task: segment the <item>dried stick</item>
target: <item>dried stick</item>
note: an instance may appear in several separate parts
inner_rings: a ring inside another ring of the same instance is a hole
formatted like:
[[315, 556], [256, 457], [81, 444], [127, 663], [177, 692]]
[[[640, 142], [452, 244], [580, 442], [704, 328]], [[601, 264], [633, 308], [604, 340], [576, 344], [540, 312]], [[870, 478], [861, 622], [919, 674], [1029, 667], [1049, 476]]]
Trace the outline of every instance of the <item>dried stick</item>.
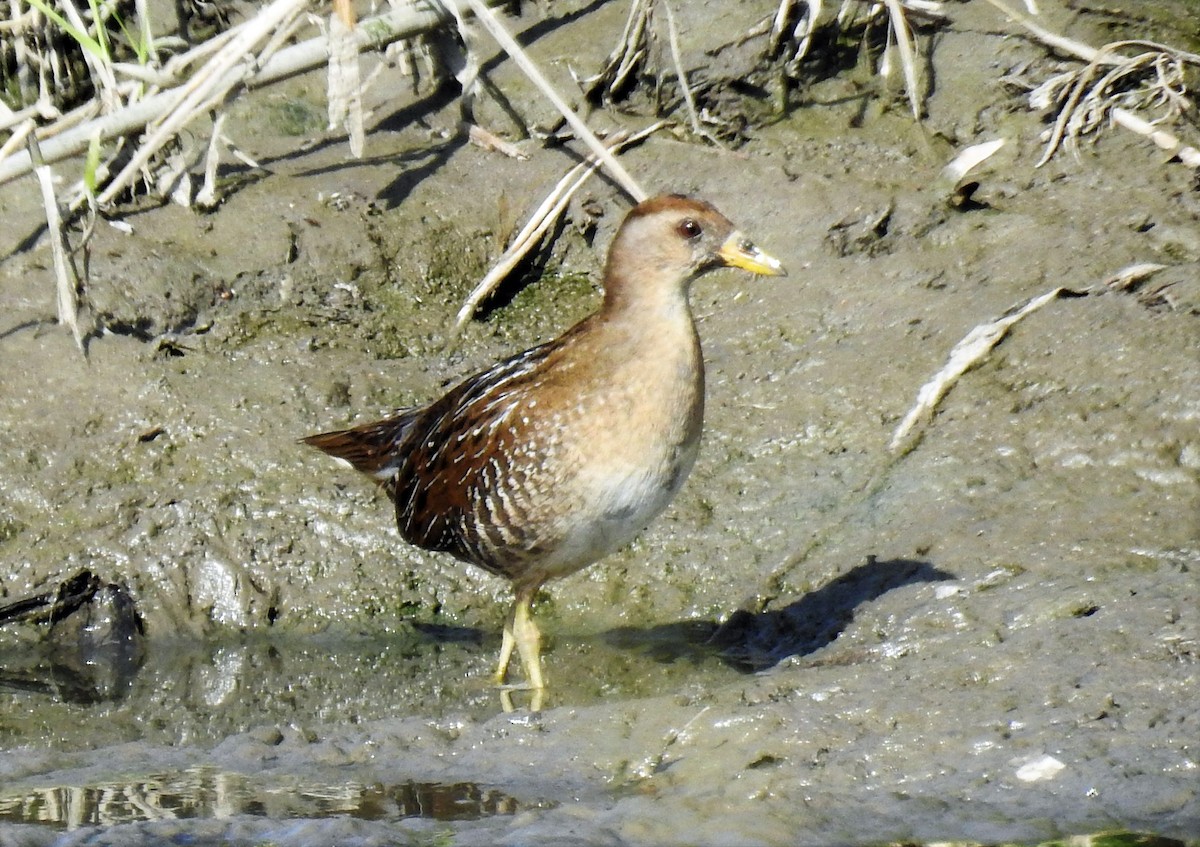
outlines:
[[1082, 42], [1059, 35], [1041, 26], [1025, 15], [1013, 9], [1000, 0], [986, 0], [1005, 15], [1023, 26], [1044, 43], [1053, 48], [1088, 62], [1098, 62], [1102, 61], [1101, 51]]
[[45, 102], [39, 102], [16, 111], [11, 109], [0, 100], [0, 132], [8, 130], [26, 120], [37, 118], [49, 119], [58, 117], [62, 114]]
[[605, 147], [585, 123], [561, 97], [525, 52], [494, 15], [482, 0], [466, 0], [467, 4], [496, 41], [559, 111], [577, 134], [596, 155], [626, 192], [638, 203], [647, 198], [648, 194]]
[[790, 34], [785, 32], [785, 27], [798, 0], [782, 0], [772, 21], [769, 37], [770, 50], [777, 51], [787, 37], [795, 41], [796, 47], [787, 63], [790, 71], [794, 73], [810, 49], [812, 37], [822, 12], [822, 0], [806, 0], [804, 10]]
[[[117, 92], [117, 85], [111, 61], [106, 49], [101, 56], [94, 55], [91, 50], [82, 50], [82, 57], [88, 69], [89, 78], [95, 82], [96, 96], [108, 107], [114, 106], [120, 102]], [[60, 0], [60, 7], [67, 21], [79, 32], [88, 32], [88, 26], [71, 0]], [[98, 13], [93, 23], [102, 44], [105, 21]]]
[[205, 157], [204, 176], [202, 187], [195, 197], [195, 203], [201, 209], [207, 210], [216, 208], [219, 202], [217, 191], [217, 173], [224, 140], [223, 129], [228, 114], [224, 109], [220, 109], [214, 115], [207, 153]]
[[36, 123], [32, 118], [28, 118], [13, 129], [10, 136], [0, 148], [0, 161], [2, 159], [25, 142], [25, 137], [36, 130]]
[[662, 4], [666, 12], [670, 47], [677, 75], [694, 133], [699, 136], [704, 138], [720, 148], [725, 149], [718, 139], [702, 127], [696, 108], [694, 98], [683, 67], [682, 58], [674, 15], [668, 0], [662, 0]]
[[97, 197], [97, 205], [106, 206], [133, 181], [152, 156], [208, 105], [215, 105], [222, 101], [231, 88], [243, 79], [251, 66], [244, 60], [249, 51], [271, 31], [301, 12], [309, 0], [275, 0], [254, 18], [256, 26], [244, 30], [194, 76], [179, 89], [177, 100], [160, 125], [141, 144], [130, 160]]
[[365, 135], [362, 98], [363, 86], [361, 81], [359, 61], [359, 48], [353, 37], [353, 11], [344, 0], [336, 0], [334, 14], [330, 16], [328, 24], [328, 35], [330, 47], [327, 90], [328, 108], [328, 125], [331, 130], [343, 124], [347, 132], [351, 152], [357, 159], [362, 157], [365, 145]]
[[[474, 315], [481, 303], [485, 301], [502, 281], [541, 240], [545, 234], [561, 216], [571, 197], [595, 170], [599, 162], [599, 157], [591, 156], [586, 160], [576, 165], [563, 177], [534, 213], [497, 262], [472, 291], [458, 312], [449, 343], [453, 344], [464, 326]], [[632, 135], [622, 132], [609, 139], [609, 155], [644, 139], [666, 124], [660, 121]]]
[[603, 101], [611, 100], [623, 87], [631, 74], [638, 69], [647, 57], [648, 26], [652, 15], [653, 0], [633, 0], [622, 34], [600, 71], [594, 76], [584, 79], [572, 74], [589, 99], [599, 94]]

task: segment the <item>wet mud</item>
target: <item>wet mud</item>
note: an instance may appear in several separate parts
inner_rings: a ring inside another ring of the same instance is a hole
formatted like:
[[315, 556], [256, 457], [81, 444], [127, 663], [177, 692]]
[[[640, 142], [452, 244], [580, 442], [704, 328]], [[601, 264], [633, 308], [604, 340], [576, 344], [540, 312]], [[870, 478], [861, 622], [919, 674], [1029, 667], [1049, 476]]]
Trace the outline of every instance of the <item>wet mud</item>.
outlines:
[[[701, 459], [675, 504], [628, 549], [547, 589], [537, 604], [551, 689], [540, 713], [518, 691], [508, 714], [489, 679], [509, 596], [500, 580], [400, 543], [384, 495], [296, 439], [424, 401], [497, 357], [551, 337], [595, 307], [602, 255], [628, 204], [613, 185], [594, 177], [553, 243], [446, 352], [453, 315], [513, 231], [575, 159], [568, 149], [524, 141], [531, 159], [513, 161], [460, 140], [457, 101], [386, 70], [368, 97], [374, 115], [364, 160], [350, 159], [343, 138], [322, 135], [323, 80], [304, 76], [239, 103], [225, 130], [265, 168], [231, 170], [228, 197], [214, 213], [148, 205], [125, 214], [132, 236], [101, 222], [92, 243], [88, 297], [106, 329], [81, 358], [54, 318], [51, 260], [31, 179], [0, 188], [0, 607], [45, 595], [84, 570], [137, 605], [136, 649], [100, 654], [86, 632], [30, 619], [0, 628], [0, 844], [863, 844], [924, 841], [1031, 842], [1115, 828], [1197, 843], [1200, 816], [1200, 199], [1194, 174], [1141, 139], [1111, 129], [1037, 168], [1047, 124], [1001, 76], [1045, 77], [1062, 66], [980, 3], [965, 3], [926, 50], [934, 86], [922, 125], [914, 124], [903, 95], [848, 66], [827, 68], [776, 116], [768, 80], [746, 75], [759, 44], [709, 55], [701, 46], [727, 41], [698, 3], [679, 14], [686, 64], [755, 84], [712, 86], [713, 116], [750, 116], [724, 149], [668, 131], [624, 155], [625, 166], [652, 190], [697, 194], [713, 202], [791, 270], [786, 280], [717, 273], [692, 290], [708, 367], [708, 407]], [[570, 70], [599, 67], [625, 20], [625, 3], [557, 4], [512, 22], [558, 86], [573, 91]], [[1056, 299], [1026, 318], [949, 392], [907, 453], [888, 450], [896, 426], [971, 329], [1060, 285], [1084, 295]], [[1189, 47], [1172, 22], [1089, 5], [1045, 11], [1048, 25], [1094, 44], [1135, 34]], [[937, 175], [960, 148], [999, 137], [1007, 143], [980, 171], [971, 204], [957, 204]], [[531, 126], [552, 127], [555, 116], [506, 61], [488, 60], [492, 79]], [[1111, 290], [1104, 280], [1141, 261], [1166, 267], [1134, 291]], [[588, 116], [597, 128], [645, 125], [645, 101]], [[476, 116], [496, 132], [512, 133], [505, 109], [484, 97]]]

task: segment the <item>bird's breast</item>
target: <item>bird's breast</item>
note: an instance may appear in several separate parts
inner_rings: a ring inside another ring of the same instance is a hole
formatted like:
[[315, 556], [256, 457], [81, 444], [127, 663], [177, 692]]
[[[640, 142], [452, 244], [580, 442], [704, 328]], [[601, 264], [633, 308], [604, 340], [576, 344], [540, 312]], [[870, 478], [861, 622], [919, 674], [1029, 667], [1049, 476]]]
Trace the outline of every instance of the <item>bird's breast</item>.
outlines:
[[664, 510], [679, 490], [695, 462], [701, 438], [704, 397], [704, 376], [699, 346], [689, 324], [678, 338], [662, 337], [635, 356], [607, 360], [599, 354], [591, 365], [593, 378], [579, 381], [573, 394], [565, 391], [560, 408], [541, 422], [546, 429], [538, 441], [554, 442], [556, 456], [546, 471], [551, 475], [555, 466], [569, 484], [545, 490], [548, 498], [561, 497], [563, 541], [557, 556], [566, 568], [581, 560], [591, 561], [624, 545]]

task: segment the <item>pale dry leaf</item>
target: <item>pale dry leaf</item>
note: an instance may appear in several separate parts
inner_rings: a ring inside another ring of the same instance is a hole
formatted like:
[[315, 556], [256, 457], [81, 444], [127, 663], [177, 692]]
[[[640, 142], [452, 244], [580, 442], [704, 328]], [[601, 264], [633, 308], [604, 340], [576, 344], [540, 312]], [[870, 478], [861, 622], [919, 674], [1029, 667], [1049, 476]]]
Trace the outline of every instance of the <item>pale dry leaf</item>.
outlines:
[[1003, 339], [1013, 325], [1058, 297], [1077, 294], [1069, 289], [1060, 286], [1027, 302], [998, 319], [975, 327], [953, 348], [947, 362], [939, 372], [919, 390], [917, 400], [895, 432], [889, 445], [890, 451], [898, 453], [908, 452], [915, 444], [915, 439], [908, 438], [919, 421], [930, 418], [941, 401], [962, 375], [981, 363], [995, 346]]

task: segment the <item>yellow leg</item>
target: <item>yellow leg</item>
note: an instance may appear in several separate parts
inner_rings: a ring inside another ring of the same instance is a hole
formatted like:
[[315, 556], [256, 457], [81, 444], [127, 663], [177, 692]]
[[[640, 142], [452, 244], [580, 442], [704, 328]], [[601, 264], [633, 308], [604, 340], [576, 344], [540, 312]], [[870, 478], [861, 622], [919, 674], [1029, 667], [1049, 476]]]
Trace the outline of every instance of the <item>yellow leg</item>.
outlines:
[[502, 639], [502, 645], [498, 665], [494, 675], [494, 679], [497, 685], [502, 685], [506, 682], [508, 669], [516, 643], [513, 624], [515, 611], [515, 605], [509, 612], [504, 625]]
[[540, 633], [532, 617], [532, 603], [536, 588], [518, 592], [504, 626], [500, 655], [494, 678], [497, 685], [505, 686], [514, 650], [519, 654], [527, 680], [525, 684], [511, 687], [539, 691], [545, 688], [540, 659]]
[[544, 690], [545, 685], [541, 670], [540, 649], [540, 633], [532, 617], [532, 602], [535, 591], [519, 592], [514, 604], [512, 629], [513, 637], [523, 665], [529, 689]]

